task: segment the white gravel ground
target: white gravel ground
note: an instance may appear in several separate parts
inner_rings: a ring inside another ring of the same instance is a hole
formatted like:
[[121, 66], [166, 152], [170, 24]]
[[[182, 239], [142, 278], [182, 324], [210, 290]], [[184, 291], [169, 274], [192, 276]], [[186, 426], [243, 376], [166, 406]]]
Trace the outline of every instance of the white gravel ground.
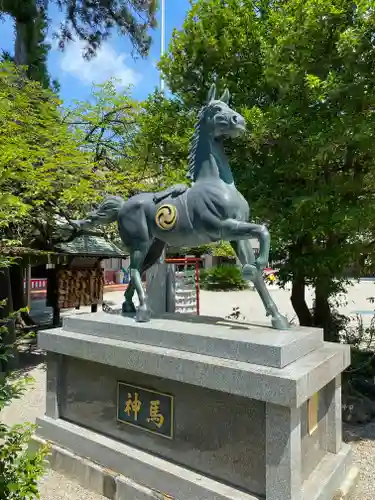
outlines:
[[359, 481], [356, 489], [352, 496], [352, 500], [375, 500], [375, 422], [372, 422], [364, 426], [352, 427], [346, 427], [344, 430], [344, 439], [352, 445], [355, 463], [359, 469], [360, 473]]
[[104, 500], [104, 497], [91, 491], [89, 491], [82, 487], [74, 481], [68, 479], [64, 476], [54, 471], [49, 470], [43, 479], [40, 486], [41, 500]]
[[[360, 467], [360, 482], [352, 500], [375, 500], [375, 422], [362, 427], [357, 427], [345, 429], [345, 438], [352, 443], [355, 463]], [[35, 422], [36, 417], [43, 415], [45, 406], [45, 372], [43, 362], [43, 354], [36, 352], [29, 355], [29, 366], [35, 366], [30, 371], [30, 375], [34, 378], [35, 382], [33, 386], [24, 396], [21, 400], [13, 401], [11, 405], [4, 410], [1, 416], [1, 420], [10, 425], [17, 423], [30, 422]], [[224, 316], [230, 313], [234, 306], [239, 306], [242, 312], [249, 320], [260, 321], [264, 320], [261, 304], [256, 294], [248, 292], [202, 292], [201, 299], [201, 314]], [[53, 471], [48, 471], [40, 484], [41, 500], [97, 500], [104, 499], [104, 497], [85, 490], [76, 483]], [[343, 312], [350, 313], [372, 309], [366, 298], [375, 294], [375, 285], [371, 282], [365, 282], [350, 288], [348, 295], [348, 305], [343, 308]], [[282, 310], [290, 319], [293, 315], [289, 300], [289, 292], [276, 290], [272, 294]], [[122, 293], [115, 292], [107, 295], [106, 299], [116, 306], [122, 301]], [[307, 300], [311, 301], [311, 295]]]

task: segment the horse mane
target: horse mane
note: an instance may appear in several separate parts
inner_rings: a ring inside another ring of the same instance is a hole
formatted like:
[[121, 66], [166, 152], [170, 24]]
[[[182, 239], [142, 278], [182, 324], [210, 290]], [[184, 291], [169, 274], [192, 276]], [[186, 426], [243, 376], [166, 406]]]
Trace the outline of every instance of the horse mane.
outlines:
[[198, 114], [197, 120], [194, 128], [194, 132], [190, 141], [188, 152], [188, 170], [187, 177], [191, 179], [191, 180], [195, 180], [198, 172], [196, 170], [197, 165], [196, 164], [196, 154], [199, 141], [200, 137], [201, 123], [205, 112], [207, 108], [207, 105], [201, 108]]

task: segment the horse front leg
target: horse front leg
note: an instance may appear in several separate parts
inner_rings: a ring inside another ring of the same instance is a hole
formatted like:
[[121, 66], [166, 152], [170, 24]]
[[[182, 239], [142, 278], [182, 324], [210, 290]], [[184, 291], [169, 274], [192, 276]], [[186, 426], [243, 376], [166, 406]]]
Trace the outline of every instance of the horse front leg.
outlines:
[[[150, 319], [150, 312], [147, 307], [146, 300], [146, 296], [141, 277], [141, 270], [148, 251], [150, 247], [150, 243], [146, 243], [131, 251], [130, 258], [130, 275], [131, 281], [127, 290], [130, 298], [133, 293], [133, 286], [135, 289], [139, 299], [139, 306], [136, 312], [136, 321], [141, 322], [148, 322]], [[126, 300], [123, 305], [123, 312], [128, 312], [126, 309], [126, 304], [130, 304]]]
[[284, 330], [291, 329], [287, 318], [280, 313], [267, 288], [263, 279], [261, 270], [256, 267], [256, 261], [253, 249], [249, 240], [240, 240], [238, 241], [230, 241], [231, 245], [235, 252], [243, 267], [244, 273], [244, 277], [252, 281], [263, 303], [267, 316], [271, 315], [271, 321], [272, 325], [275, 329]]
[[[154, 265], [161, 256], [165, 247], [165, 243], [159, 239], [155, 238], [147, 253], [140, 271], [141, 276]], [[133, 302], [133, 298], [135, 290], [133, 279], [130, 279], [128, 286], [124, 294], [125, 300], [122, 307], [122, 313], [137, 312]]]
[[124, 298], [125, 300], [122, 306], [122, 312], [125, 313], [133, 313], [137, 311], [133, 302], [133, 298], [135, 290], [133, 283], [133, 280], [130, 278], [129, 282], [124, 294]]
[[252, 265], [255, 265], [259, 270], [263, 270], [268, 265], [270, 246], [270, 235], [266, 226], [246, 222], [238, 221], [234, 219], [227, 219], [221, 223], [221, 236], [223, 240], [230, 241], [246, 240], [250, 238], [257, 238], [259, 242], [259, 256], [255, 259], [251, 244], [250, 246], [253, 257], [252, 261]]

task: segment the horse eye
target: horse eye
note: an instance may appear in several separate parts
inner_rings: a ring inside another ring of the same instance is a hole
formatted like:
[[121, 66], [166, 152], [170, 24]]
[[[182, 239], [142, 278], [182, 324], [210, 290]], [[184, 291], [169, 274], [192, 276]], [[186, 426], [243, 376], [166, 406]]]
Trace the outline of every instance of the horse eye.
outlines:
[[221, 112], [222, 110], [222, 108], [220, 107], [215, 107], [214, 110], [216, 112]]

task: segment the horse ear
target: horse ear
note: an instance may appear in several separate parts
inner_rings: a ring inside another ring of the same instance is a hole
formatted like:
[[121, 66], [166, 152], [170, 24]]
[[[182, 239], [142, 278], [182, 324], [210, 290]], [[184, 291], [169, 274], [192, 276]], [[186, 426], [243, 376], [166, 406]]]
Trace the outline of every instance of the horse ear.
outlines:
[[229, 103], [230, 97], [230, 93], [228, 89], [226, 88], [223, 94], [220, 99], [223, 102], [227, 104]]
[[215, 99], [216, 93], [216, 85], [213, 83], [211, 86], [207, 96], [207, 99], [208, 103]]

